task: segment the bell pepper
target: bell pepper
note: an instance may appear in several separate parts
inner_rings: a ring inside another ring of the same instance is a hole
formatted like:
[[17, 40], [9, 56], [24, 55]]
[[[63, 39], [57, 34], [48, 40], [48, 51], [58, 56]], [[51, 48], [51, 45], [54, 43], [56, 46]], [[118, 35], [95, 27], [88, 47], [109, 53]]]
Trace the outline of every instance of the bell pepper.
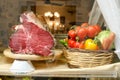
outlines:
[[93, 42], [95, 41], [91, 39], [87, 39], [86, 41], [85, 39], [85, 45], [84, 43], [85, 49], [90, 50], [98, 50], [98, 46], [97, 43]]

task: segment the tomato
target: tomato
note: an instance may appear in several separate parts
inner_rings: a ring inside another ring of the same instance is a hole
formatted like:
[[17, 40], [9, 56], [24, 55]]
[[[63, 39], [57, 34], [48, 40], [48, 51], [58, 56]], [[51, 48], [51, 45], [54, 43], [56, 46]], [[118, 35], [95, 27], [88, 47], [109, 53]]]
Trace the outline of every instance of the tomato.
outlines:
[[74, 39], [76, 37], [76, 33], [75, 30], [70, 30], [69, 29], [68, 34], [69, 37]]
[[74, 48], [77, 48], [84, 49], [84, 41], [78, 42], [76, 41], [74, 44]]
[[84, 46], [85, 44], [85, 49], [92, 50], [98, 50], [98, 46], [92, 39], [88, 39], [86, 40]]
[[78, 36], [80, 40], [84, 40], [87, 35], [87, 29], [85, 28], [80, 28], [77, 34], [77, 36]]
[[78, 26], [75, 28], [75, 32], [78, 33], [78, 31], [79, 31], [81, 27], [79, 26]]
[[82, 22], [81, 27], [88, 27], [90, 25], [86, 22], [84, 23], [83, 24]]
[[90, 38], [94, 38], [97, 34], [96, 28], [94, 26], [90, 26], [86, 29], [88, 30], [87, 36]]
[[97, 34], [101, 31], [101, 27], [98, 25], [94, 25], [95, 28], [97, 32]]
[[74, 48], [79, 48], [80, 43], [76, 41], [74, 44]]
[[84, 41], [81, 41], [79, 45], [79, 47], [80, 49], [84, 49]]
[[72, 48], [74, 48], [75, 41], [71, 39], [68, 39], [68, 46]]

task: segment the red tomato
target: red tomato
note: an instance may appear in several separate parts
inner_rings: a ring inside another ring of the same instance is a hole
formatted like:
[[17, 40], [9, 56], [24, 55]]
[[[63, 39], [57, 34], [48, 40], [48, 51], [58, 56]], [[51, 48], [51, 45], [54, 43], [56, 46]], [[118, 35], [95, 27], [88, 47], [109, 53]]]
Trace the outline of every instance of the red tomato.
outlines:
[[71, 39], [68, 39], [68, 46], [72, 48], [74, 48], [75, 41]]
[[90, 38], [94, 38], [96, 36], [97, 32], [96, 28], [94, 26], [90, 26], [87, 28], [88, 34], [86, 35]]
[[82, 23], [81, 26], [82, 27], [88, 27], [89, 25], [87, 22], [86, 23]]
[[79, 42], [75, 42], [74, 44], [74, 48], [79, 48], [80, 43]]
[[68, 32], [68, 36], [73, 39], [76, 37], [76, 33], [75, 30], [69, 30]]
[[79, 47], [80, 49], [84, 49], [84, 41], [81, 41], [79, 45]]
[[75, 27], [75, 32], [78, 33], [78, 31], [79, 31], [81, 27], [80, 26], [76, 26], [78, 27]]
[[101, 31], [101, 27], [98, 25], [94, 25], [95, 29], [96, 27], [97, 34]]
[[87, 36], [87, 29], [85, 28], [80, 28], [77, 34], [77, 35], [81, 41], [82, 40], [86, 38], [85, 37]]

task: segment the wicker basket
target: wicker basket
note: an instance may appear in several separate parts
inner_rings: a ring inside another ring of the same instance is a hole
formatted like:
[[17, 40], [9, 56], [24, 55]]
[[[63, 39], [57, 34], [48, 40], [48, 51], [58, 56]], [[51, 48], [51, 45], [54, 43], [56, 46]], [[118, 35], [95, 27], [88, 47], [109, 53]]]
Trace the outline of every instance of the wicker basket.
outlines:
[[68, 50], [64, 49], [64, 53], [65, 57], [67, 60], [68, 66], [71, 68], [87, 68], [99, 66], [112, 63], [114, 54], [112, 51], [108, 51], [100, 50], [95, 51], [87, 50], [73, 49], [66, 49]]

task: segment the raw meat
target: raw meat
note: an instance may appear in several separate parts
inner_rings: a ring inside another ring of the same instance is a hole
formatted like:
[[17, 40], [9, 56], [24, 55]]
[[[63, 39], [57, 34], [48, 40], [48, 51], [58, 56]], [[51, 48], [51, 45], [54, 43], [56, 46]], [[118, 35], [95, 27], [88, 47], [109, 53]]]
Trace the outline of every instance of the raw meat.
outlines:
[[33, 12], [29, 11], [31, 12], [27, 11], [25, 12], [22, 14], [21, 13], [20, 20], [21, 23], [31, 22], [35, 24], [39, 27], [45, 30], [45, 29], [42, 24]]
[[[51, 50], [54, 45], [54, 39], [52, 35], [46, 30], [45, 29], [39, 21], [37, 21], [37, 23], [34, 22], [37, 20], [38, 20], [35, 15], [33, 13], [31, 14], [31, 12], [29, 13], [34, 16], [34, 18], [31, 17], [31, 19], [29, 15], [28, 16], [29, 12], [27, 13], [23, 13], [27, 15], [22, 16], [24, 15], [22, 14], [21, 18], [20, 16], [21, 22], [21, 24], [19, 25], [17, 25], [14, 27], [16, 31], [10, 36], [9, 42], [9, 46], [14, 53], [27, 54], [36, 54], [44, 56], [48, 56], [51, 52]], [[39, 25], [38, 23], [39, 22]]]

